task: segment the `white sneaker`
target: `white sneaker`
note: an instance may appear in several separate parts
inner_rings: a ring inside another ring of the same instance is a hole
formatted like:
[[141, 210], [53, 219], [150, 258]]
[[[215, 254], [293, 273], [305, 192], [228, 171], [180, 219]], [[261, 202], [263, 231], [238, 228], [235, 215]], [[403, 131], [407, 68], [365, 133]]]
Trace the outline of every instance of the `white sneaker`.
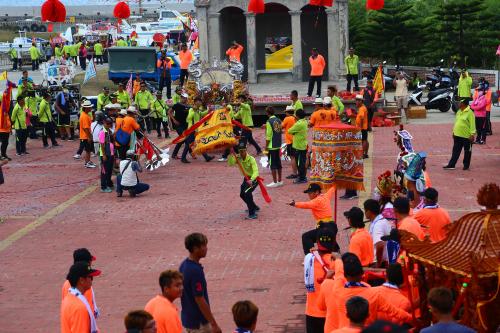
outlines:
[[227, 161], [227, 158], [224, 158], [222, 157], [218, 159], [218, 162], [223, 162]]
[[81, 159], [81, 155], [80, 154], [76, 154], [72, 157], [75, 159]]
[[283, 181], [275, 183], [277, 184], [277, 188], [278, 187], [284, 186], [284, 185]]
[[269, 188], [274, 188], [279, 186], [278, 183], [273, 183], [275, 182], [271, 183], [270, 183], [265, 186]]
[[92, 162], [91, 161], [84, 164], [85, 168], [96, 168], [96, 165]]

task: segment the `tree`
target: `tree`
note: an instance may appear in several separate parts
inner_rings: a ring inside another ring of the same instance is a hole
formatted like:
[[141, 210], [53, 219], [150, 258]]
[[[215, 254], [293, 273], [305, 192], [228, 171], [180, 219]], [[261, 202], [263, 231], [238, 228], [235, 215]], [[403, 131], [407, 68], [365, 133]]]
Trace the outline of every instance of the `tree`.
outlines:
[[366, 21], [362, 26], [359, 31], [360, 40], [358, 47], [360, 54], [380, 59], [384, 59], [399, 64], [407, 60], [411, 54], [416, 37], [415, 25], [413, 21], [416, 20], [412, 11], [413, 4], [409, 1], [403, 0], [387, 0], [383, 9], [379, 11], [372, 11], [368, 12]]

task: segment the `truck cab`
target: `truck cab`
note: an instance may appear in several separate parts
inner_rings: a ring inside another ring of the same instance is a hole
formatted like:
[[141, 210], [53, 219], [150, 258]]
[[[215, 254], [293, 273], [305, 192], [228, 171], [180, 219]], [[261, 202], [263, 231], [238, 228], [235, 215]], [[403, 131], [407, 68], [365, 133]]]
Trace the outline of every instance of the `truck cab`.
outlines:
[[[108, 49], [108, 58], [109, 64], [108, 79], [116, 83], [129, 81], [131, 73], [134, 78], [137, 72], [143, 80], [159, 82], [160, 72], [156, 65], [160, 55], [157, 49], [152, 47], [112, 47]], [[167, 52], [167, 56], [171, 58], [174, 62], [171, 69], [172, 82], [178, 80], [180, 75], [180, 62], [177, 54], [171, 52]]]

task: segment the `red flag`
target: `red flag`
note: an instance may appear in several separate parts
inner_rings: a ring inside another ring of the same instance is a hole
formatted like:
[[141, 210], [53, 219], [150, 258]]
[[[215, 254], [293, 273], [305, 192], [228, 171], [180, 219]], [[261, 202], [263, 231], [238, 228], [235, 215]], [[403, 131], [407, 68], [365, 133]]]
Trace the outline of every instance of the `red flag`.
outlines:
[[154, 151], [152, 146], [148, 138], [146, 137], [144, 137], [143, 140], [143, 148], [146, 150], [145, 153], [147, 160], [151, 160], [154, 154]]

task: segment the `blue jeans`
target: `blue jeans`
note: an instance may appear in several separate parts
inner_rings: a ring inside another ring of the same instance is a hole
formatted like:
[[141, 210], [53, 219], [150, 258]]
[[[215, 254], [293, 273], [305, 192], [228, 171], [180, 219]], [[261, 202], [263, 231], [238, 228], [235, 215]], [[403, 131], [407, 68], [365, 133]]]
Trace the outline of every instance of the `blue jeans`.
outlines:
[[116, 192], [118, 193], [122, 193], [124, 189], [127, 190], [131, 191], [130, 193], [134, 195], [134, 196], [138, 194], [142, 193], [148, 190], [149, 190], [150, 186], [147, 184], [138, 182], [135, 186], [129, 187], [123, 187], [121, 184], [121, 180], [122, 176], [119, 174], [117, 177], [117, 181]]

